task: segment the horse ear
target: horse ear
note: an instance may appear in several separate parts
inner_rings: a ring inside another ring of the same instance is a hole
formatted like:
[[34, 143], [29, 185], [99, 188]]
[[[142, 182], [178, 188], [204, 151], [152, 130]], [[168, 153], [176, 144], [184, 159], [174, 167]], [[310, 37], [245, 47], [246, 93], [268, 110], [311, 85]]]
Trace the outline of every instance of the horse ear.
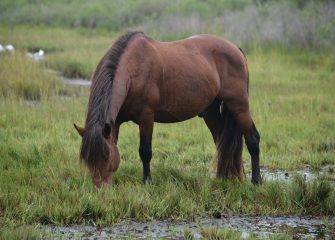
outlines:
[[107, 139], [109, 136], [111, 132], [111, 125], [107, 123], [106, 122], [102, 131], [103, 136]]
[[85, 129], [78, 126], [74, 123], [73, 124], [74, 126], [77, 131], [81, 137], [83, 137], [85, 130]]

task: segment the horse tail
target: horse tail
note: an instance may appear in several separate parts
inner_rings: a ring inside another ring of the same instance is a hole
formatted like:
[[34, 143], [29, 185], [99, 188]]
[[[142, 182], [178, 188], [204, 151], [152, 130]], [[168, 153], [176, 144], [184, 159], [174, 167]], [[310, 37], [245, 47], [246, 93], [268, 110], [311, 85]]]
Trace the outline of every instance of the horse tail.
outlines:
[[217, 166], [217, 177], [224, 178], [238, 178], [239, 180], [243, 180], [243, 173], [242, 150], [243, 146], [242, 137], [242, 131], [230, 110], [226, 106], [223, 102], [221, 105], [221, 125], [218, 136], [216, 141], [217, 149], [217, 157], [218, 161]]

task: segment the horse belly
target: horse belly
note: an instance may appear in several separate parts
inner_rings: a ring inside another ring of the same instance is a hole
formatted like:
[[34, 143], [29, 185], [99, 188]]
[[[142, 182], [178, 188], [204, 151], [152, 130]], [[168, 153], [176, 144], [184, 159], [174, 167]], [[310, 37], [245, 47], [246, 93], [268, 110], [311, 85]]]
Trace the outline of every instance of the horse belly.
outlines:
[[155, 109], [155, 122], [170, 123], [183, 121], [194, 117], [205, 110], [212, 102], [216, 98], [218, 90], [216, 87], [211, 87], [207, 79], [195, 81], [193, 79], [189, 81], [182, 81], [182, 83], [176, 84], [171, 83], [169, 86], [175, 86], [175, 87], [164, 89], [160, 91], [160, 102], [159, 106]]

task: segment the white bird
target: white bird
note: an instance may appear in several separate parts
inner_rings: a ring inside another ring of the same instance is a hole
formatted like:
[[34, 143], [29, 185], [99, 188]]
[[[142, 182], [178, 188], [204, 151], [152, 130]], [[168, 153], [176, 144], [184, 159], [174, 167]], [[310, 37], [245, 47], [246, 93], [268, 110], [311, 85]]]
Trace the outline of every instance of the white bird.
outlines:
[[36, 61], [40, 61], [44, 59], [44, 51], [40, 49], [39, 51], [32, 54], [33, 53], [27, 53], [27, 55]]
[[0, 44], [0, 52], [1, 52], [5, 51], [4, 47]]
[[13, 45], [9, 44], [5, 46], [6, 51], [13, 52], [15, 51], [15, 49]]
[[43, 60], [44, 58], [44, 51], [40, 49], [39, 51], [33, 54], [33, 58], [37, 61]]

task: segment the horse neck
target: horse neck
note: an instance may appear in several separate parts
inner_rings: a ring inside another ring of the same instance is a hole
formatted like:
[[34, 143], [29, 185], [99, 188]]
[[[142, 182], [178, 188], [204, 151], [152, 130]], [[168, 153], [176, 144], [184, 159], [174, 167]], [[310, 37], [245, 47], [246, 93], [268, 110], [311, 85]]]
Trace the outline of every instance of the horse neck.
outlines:
[[129, 83], [128, 85], [129, 78], [125, 77], [121, 74], [117, 74], [114, 80], [112, 89], [111, 108], [110, 118], [114, 123], [116, 119], [124, 102], [125, 102], [128, 93], [128, 89]]

